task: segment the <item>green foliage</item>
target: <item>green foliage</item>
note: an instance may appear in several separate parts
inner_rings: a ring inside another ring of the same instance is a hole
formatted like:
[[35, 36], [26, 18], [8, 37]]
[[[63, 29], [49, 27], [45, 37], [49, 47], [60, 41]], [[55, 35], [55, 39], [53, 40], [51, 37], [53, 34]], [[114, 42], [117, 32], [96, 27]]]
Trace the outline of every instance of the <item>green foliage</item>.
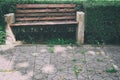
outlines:
[[84, 49], [82, 49], [80, 53], [83, 54], [84, 58], [83, 56], [82, 62], [86, 64], [87, 63], [86, 54], [87, 51]]
[[117, 68], [114, 66], [115, 65], [111, 63], [111, 67], [106, 69], [105, 72], [110, 73], [114, 73], [118, 72]]
[[105, 72], [110, 73], [114, 73], [118, 72], [113, 66], [112, 68], [106, 69]]
[[[88, 43], [96, 44], [100, 43], [99, 44], [103, 43], [108, 44], [115, 44], [119, 43], [120, 39], [120, 23], [119, 25], [120, 18], [119, 20], [120, 16], [119, 13], [120, 15], [119, 9], [120, 11], [120, 6], [116, 5], [115, 6], [115, 1], [114, 3], [110, 2], [112, 3], [108, 2], [103, 2], [102, 1], [103, 5], [100, 5], [101, 3], [99, 2], [95, 2], [97, 3], [96, 5], [94, 1], [94, 3], [89, 3], [89, 6], [86, 2], [86, 9], [85, 7], [86, 11], [85, 9], [86, 16], [85, 23], [86, 25], [85, 30], [86, 28], [85, 33], [85, 42]], [[99, 6], [98, 4], [99, 3]]]
[[35, 44], [35, 41], [33, 37], [29, 36], [28, 35], [29, 41], [33, 44]]
[[81, 70], [82, 72], [82, 70], [79, 66], [75, 65], [73, 68], [74, 73], [77, 79], [78, 80], [78, 77]]
[[72, 59], [73, 63], [74, 62], [78, 61], [76, 59]]
[[98, 59], [95, 60], [98, 62], [103, 62], [103, 60], [98, 58]]
[[54, 53], [54, 47], [50, 47], [49, 49], [50, 53]]
[[5, 42], [5, 33], [0, 26], [0, 44], [4, 44]]
[[47, 44], [63, 44], [61, 45], [68, 44], [74, 44], [75, 42], [75, 41], [67, 39], [65, 40], [61, 38], [56, 38], [54, 39], [49, 40], [48, 39]]
[[86, 51], [84, 48], [83, 51], [82, 49], [80, 53], [84, 55], [85, 55]]

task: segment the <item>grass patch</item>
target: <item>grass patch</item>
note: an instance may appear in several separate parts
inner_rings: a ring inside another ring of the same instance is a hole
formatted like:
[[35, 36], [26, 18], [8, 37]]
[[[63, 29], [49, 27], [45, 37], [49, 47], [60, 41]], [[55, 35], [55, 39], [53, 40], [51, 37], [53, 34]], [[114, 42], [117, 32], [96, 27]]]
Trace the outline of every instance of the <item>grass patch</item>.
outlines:
[[49, 50], [50, 53], [54, 53], [54, 47], [50, 47]]
[[110, 73], [116, 73], [117, 71], [113, 66], [112, 68], [106, 69], [105, 72]]
[[111, 68], [106, 69], [105, 72], [110, 73], [115, 73], [119, 71], [115, 68], [114, 64], [111, 64]]
[[60, 38], [54, 38], [56, 39], [51, 39], [46, 41], [47, 44], [55, 44], [53, 45], [62, 44], [60, 45], [69, 44], [75, 44], [75, 41], [70, 39], [65, 39], [67, 40]]
[[97, 62], [103, 62], [103, 60], [101, 59], [96, 59]]
[[76, 59], [72, 59], [73, 63], [74, 62], [78, 61]]
[[73, 68], [73, 70], [77, 80], [78, 80], [78, 77], [81, 70], [82, 72], [82, 70], [79, 66], [75, 65]]
[[83, 50], [82, 49], [80, 53], [84, 55], [85, 55], [87, 51], [84, 49]]

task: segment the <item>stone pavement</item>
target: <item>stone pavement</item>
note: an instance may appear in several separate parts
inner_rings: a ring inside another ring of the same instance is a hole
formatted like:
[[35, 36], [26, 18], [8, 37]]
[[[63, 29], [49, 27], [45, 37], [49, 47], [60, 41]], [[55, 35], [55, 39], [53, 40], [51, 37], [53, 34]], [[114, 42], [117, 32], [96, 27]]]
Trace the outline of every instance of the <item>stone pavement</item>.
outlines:
[[62, 46], [60, 45], [50, 46], [52, 47], [45, 45], [19, 45], [21, 46], [12, 47], [5, 49], [3, 49], [7, 47], [0, 47], [1, 48], [0, 53], [0, 80], [120, 80], [120, 71], [119, 73], [120, 64], [119, 59], [120, 61], [120, 47], [118, 46], [106, 46], [102, 48], [103, 47], [97, 47], [89, 45], [77, 46], [71, 46], [67, 45]]

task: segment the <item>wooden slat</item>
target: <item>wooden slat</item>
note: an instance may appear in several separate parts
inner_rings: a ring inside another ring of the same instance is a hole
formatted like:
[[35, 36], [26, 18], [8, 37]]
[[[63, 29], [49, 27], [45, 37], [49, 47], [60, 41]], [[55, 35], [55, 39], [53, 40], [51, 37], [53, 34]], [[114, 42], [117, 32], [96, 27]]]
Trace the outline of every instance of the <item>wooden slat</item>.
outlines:
[[16, 14], [16, 17], [32, 17], [45, 16], [75, 16], [77, 14], [73, 13], [33, 13], [29, 14]]
[[36, 10], [32, 9], [34, 10], [17, 10], [17, 13], [33, 13], [46, 12], [75, 12], [75, 9], [58, 9], [60, 10], [56, 9], [45, 9], [39, 10], [41, 9]]
[[66, 21], [62, 22], [63, 21], [57, 22], [48, 22], [44, 21], [46, 22], [40, 22], [28, 23], [17, 23], [9, 25], [12, 27], [19, 26], [34, 26], [47, 25], [56, 25], [69, 24], [77, 24], [77, 22], [75, 21], [68, 21], [64, 22]]
[[16, 7], [19, 8], [65, 8], [66, 7], [73, 8], [77, 5], [73, 4], [17, 4]]
[[77, 21], [75, 21], [76, 19], [75, 20], [76, 16], [75, 9], [74, 9], [76, 5], [74, 4], [17, 4], [16, 7], [17, 7], [16, 14], [16, 19], [17, 23], [11, 24], [11, 26], [32, 26], [47, 25], [54, 25], [69, 24], [77, 24]]
[[62, 20], [75, 19], [75, 16], [66, 16], [68, 17], [65, 16], [63, 17], [45, 17], [41, 18], [37, 17], [33, 18], [16, 18], [16, 21], [37, 21], [50, 20]]

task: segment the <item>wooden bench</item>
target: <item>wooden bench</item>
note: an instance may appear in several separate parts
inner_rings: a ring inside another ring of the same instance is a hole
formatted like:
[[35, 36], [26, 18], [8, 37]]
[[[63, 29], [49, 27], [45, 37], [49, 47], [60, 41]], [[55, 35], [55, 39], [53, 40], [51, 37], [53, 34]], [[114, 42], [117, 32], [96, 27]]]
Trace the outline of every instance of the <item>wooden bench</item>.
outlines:
[[78, 25], [77, 30], [77, 42], [81, 44], [85, 43], [84, 42], [84, 13], [82, 12], [77, 12], [77, 15], [76, 12], [75, 8], [77, 6], [74, 4], [17, 4], [16, 7], [16, 11], [15, 15], [14, 13], [7, 14], [5, 15], [5, 19], [7, 23], [7, 27], [25, 26], [38, 26], [45, 25], [43, 26], [48, 25], [62, 25], [67, 24], [65, 25], [69, 24], [68, 25], [72, 24], [76, 24]]

